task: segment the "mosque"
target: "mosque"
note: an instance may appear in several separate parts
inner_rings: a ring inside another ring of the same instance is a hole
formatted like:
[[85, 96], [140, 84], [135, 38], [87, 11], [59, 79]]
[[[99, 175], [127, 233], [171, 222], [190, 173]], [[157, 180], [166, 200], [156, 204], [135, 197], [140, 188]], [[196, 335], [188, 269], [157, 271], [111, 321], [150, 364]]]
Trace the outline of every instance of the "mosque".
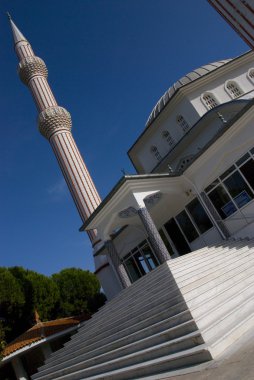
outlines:
[[[35, 55], [28, 41], [10, 19], [19, 66], [19, 77], [30, 89], [39, 112], [38, 123], [40, 132], [49, 142], [57, 159], [83, 223], [80, 230], [88, 233], [92, 244], [96, 273], [109, 301], [93, 318], [84, 323], [64, 348], [53, 354], [31, 379], [60, 379], [158, 379], [202, 368], [210, 361], [217, 358], [237, 340], [254, 328], [254, 181], [253, 177], [254, 167], [254, 53], [250, 51], [236, 58], [213, 62], [196, 69], [176, 81], [157, 102], [149, 116], [144, 130], [130, 148], [128, 154], [138, 174], [123, 176], [106, 197], [101, 200], [71, 133], [71, 118], [69, 112], [57, 104], [47, 81], [47, 69], [44, 61]], [[25, 379], [21, 371], [20, 379]]]

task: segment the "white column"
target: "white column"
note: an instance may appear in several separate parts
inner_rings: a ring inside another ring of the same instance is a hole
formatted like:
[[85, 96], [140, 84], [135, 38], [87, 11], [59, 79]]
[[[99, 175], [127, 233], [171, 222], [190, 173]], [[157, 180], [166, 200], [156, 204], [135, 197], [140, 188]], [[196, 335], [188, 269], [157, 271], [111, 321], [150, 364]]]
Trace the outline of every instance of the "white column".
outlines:
[[41, 349], [44, 356], [44, 358], [45, 360], [49, 358], [52, 353], [52, 350], [50, 345], [49, 342], [44, 342], [46, 343], [42, 344]]
[[21, 359], [18, 357], [17, 357], [13, 359], [11, 363], [13, 367], [17, 380], [29, 380], [29, 378], [23, 366]]

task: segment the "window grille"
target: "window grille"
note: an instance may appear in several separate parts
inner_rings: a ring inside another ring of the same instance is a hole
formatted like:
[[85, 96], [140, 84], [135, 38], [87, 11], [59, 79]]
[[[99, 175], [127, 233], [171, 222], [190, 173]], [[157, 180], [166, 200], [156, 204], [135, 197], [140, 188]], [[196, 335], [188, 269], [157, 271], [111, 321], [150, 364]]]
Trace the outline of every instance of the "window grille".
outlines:
[[235, 81], [228, 81], [225, 86], [228, 92], [232, 98], [236, 98], [242, 95], [243, 93], [242, 89], [239, 86]]
[[162, 158], [159, 152], [157, 147], [156, 146], [152, 146], [151, 148], [151, 152], [158, 161], [160, 161]]
[[180, 125], [183, 131], [184, 132], [185, 132], [189, 129], [189, 125], [185, 119], [182, 115], [178, 115], [176, 119], [176, 120], [178, 124], [179, 125]]
[[203, 101], [205, 105], [209, 110], [215, 108], [218, 104], [218, 103], [213, 94], [211, 93], [204, 93], [201, 97], [201, 98]]
[[169, 146], [175, 145], [174, 144], [175, 142], [173, 138], [169, 132], [167, 131], [163, 131], [162, 134], [163, 139], [167, 142]]

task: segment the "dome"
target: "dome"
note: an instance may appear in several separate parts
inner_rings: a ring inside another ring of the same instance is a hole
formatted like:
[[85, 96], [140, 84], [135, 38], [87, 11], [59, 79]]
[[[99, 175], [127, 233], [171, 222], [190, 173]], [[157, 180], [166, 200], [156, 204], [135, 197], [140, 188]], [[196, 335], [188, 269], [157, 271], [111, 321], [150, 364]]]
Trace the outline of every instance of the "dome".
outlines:
[[222, 66], [233, 59], [226, 59], [228, 60], [217, 61], [200, 67], [187, 74], [172, 85], [164, 94], [159, 100], [154, 107], [146, 123], [146, 127], [148, 127], [162, 111], [173, 96], [178, 89], [197, 79]]

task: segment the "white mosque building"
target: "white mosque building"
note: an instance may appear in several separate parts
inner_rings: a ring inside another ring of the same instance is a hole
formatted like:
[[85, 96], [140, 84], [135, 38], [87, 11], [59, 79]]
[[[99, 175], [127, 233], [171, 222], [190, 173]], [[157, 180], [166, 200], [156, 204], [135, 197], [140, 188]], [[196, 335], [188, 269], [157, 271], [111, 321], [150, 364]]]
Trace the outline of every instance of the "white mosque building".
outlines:
[[[57, 159], [83, 223], [80, 231], [87, 231], [92, 244], [97, 276], [110, 301], [89, 320], [85, 322], [64, 348], [54, 353], [31, 379], [46, 380], [109, 380], [160, 379], [203, 368], [210, 361], [219, 357], [222, 353], [254, 328], [254, 146], [254, 55], [251, 51], [236, 58], [212, 63], [198, 68], [177, 81], [160, 99], [149, 116], [145, 129], [130, 148], [128, 154], [138, 174], [123, 176], [102, 202], [71, 134], [71, 115], [58, 105], [47, 81], [47, 69], [44, 61], [35, 55], [30, 44], [10, 19], [14, 40], [15, 50], [19, 59], [19, 74], [22, 81], [29, 87], [39, 111], [38, 121], [40, 133], [48, 140]], [[18, 379], [26, 380], [25, 370], [20, 367], [16, 374]]]
[[[254, 55], [252, 51], [236, 58], [212, 63], [201, 67], [189, 73], [173, 84], [157, 103], [148, 118], [145, 129], [130, 148], [128, 154], [138, 174], [123, 177], [84, 224], [82, 230], [96, 229], [102, 242], [112, 239], [121, 264], [126, 272], [131, 284], [164, 262], [164, 258], [153, 243], [153, 239], [140, 216], [139, 210], [147, 210], [167, 249], [165, 256], [175, 258], [209, 245], [231, 238], [254, 238], [254, 161], [253, 157], [254, 151], [252, 100], [254, 96]], [[121, 290], [121, 280], [107, 258], [107, 245], [102, 243], [94, 253], [97, 274], [109, 299]]]

